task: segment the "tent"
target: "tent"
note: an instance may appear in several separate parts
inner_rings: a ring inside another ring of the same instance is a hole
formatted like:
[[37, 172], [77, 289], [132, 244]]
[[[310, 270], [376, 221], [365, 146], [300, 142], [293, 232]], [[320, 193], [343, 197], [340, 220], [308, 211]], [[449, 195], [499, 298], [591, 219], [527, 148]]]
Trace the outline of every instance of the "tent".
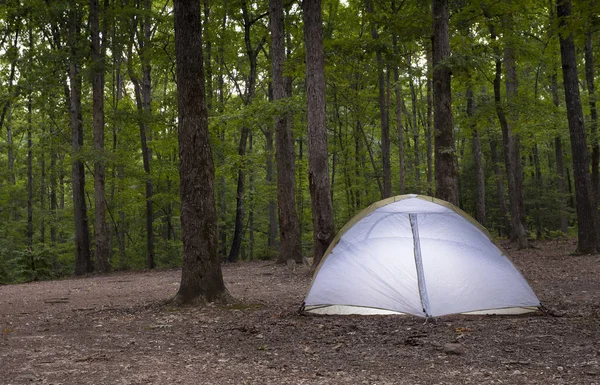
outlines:
[[389, 198], [375, 203], [358, 214], [341, 230], [325, 253], [316, 271], [304, 303], [304, 312], [323, 314], [410, 314], [426, 318], [454, 314], [520, 314], [538, 310], [540, 302], [524, 278], [499, 247], [494, 243], [486, 230], [470, 216], [450, 203], [430, 197], [410, 194]]

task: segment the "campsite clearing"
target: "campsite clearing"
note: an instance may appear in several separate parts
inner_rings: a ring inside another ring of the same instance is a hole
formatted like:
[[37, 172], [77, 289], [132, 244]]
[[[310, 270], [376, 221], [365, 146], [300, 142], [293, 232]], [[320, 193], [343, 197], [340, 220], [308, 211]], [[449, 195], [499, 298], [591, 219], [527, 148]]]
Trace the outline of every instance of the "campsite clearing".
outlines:
[[452, 316], [425, 323], [423, 319], [411, 316], [300, 316], [296, 314], [310, 281], [303, 267], [295, 270], [269, 262], [242, 263], [224, 266], [224, 278], [230, 291], [242, 303], [226, 307], [174, 308], [163, 303], [177, 291], [180, 275], [178, 270], [126, 273], [0, 287], [0, 384], [7, 384], [233, 384], [530, 384], [600, 384], [600, 258], [596, 256], [571, 256], [575, 246], [571, 240], [539, 242], [535, 248], [524, 251], [508, 250], [512, 260], [553, 315], [499, 316]]

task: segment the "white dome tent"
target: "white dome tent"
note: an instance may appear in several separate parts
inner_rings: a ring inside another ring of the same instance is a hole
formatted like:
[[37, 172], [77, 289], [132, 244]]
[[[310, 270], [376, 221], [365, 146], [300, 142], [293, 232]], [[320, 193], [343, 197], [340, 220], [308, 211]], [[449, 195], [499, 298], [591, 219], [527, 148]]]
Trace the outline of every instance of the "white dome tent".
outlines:
[[499, 247], [494, 244], [486, 230], [467, 214], [448, 202], [422, 195], [402, 195], [377, 202], [356, 215], [338, 234], [324, 255], [316, 271], [304, 303], [304, 311], [319, 314], [410, 314], [426, 318], [454, 314], [519, 314], [538, 310], [540, 302], [524, 278]]

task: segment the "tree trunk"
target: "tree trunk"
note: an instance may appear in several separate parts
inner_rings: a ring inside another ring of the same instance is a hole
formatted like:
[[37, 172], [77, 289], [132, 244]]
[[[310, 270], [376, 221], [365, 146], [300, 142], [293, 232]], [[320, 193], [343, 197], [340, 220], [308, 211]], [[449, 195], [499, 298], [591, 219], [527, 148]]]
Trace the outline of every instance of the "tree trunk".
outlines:
[[[556, 163], [557, 184], [559, 196], [559, 205], [560, 229], [563, 234], [567, 234], [569, 222], [568, 217], [567, 203], [566, 201], [567, 193], [565, 183], [565, 172], [563, 158], [563, 151], [562, 140], [560, 136], [556, 136], [555, 139], [554, 144]], [[551, 89], [554, 104], [558, 111], [559, 103], [559, 98], [557, 82], [557, 75], [555, 72], [551, 78]]]
[[[508, 43], [504, 50], [506, 99], [509, 106], [509, 111], [507, 118], [506, 134], [508, 135], [508, 146], [507, 153], [510, 158], [514, 182], [511, 186], [509, 183], [509, 194], [511, 201], [511, 212], [512, 228], [515, 232], [513, 236], [517, 241], [519, 249], [528, 248], [527, 231], [524, 201], [524, 195], [523, 172], [521, 164], [520, 147], [520, 136], [513, 131], [513, 127], [517, 126], [518, 118], [517, 108], [518, 98], [517, 72], [515, 64], [514, 51], [512, 43]], [[511, 19], [506, 24], [512, 24]]]
[[[426, 92], [427, 104], [426, 131], [425, 129], [426, 143], [427, 175], [428, 193], [429, 195], [433, 196], [433, 142], [432, 138], [433, 132], [432, 128], [433, 110], [432, 81], [431, 76], [427, 76]], [[429, 71], [433, 73], [432, 56], [431, 49], [427, 49], [427, 62]]]
[[600, 151], [598, 136], [598, 116], [597, 112], [595, 91], [593, 51], [592, 38], [592, 32], [588, 31], [586, 35], [585, 48], [585, 75], [589, 98], [590, 118], [590, 135], [592, 151], [591, 160], [591, 168], [592, 172], [591, 177], [592, 188], [594, 200], [594, 204], [597, 210], [600, 199], [600, 178], [599, 173]]
[[[495, 108], [502, 131], [503, 150], [508, 185], [511, 214], [510, 236], [511, 240], [516, 241], [520, 249], [528, 247], [527, 236], [525, 225], [521, 220], [519, 197], [522, 196], [518, 189], [517, 173], [521, 171], [520, 162], [520, 156], [513, 154], [519, 145], [512, 132], [511, 127], [502, 105], [501, 84], [502, 62], [500, 58], [501, 52], [499, 48], [495, 48], [494, 51], [496, 57], [494, 85], [494, 92]], [[511, 91], [511, 97], [514, 98], [516, 91], [516, 72], [512, 50], [510, 47], [506, 47], [504, 53], [504, 58], [506, 66], [506, 79], [507, 94]], [[490, 35], [492, 40], [496, 41], [496, 35], [495, 26], [489, 21]], [[490, 15], [485, 12], [486, 18], [491, 19]]]
[[[257, 71], [257, 57], [266, 41], [265, 37], [254, 47], [252, 46], [251, 33], [251, 27], [258, 19], [252, 20], [248, 9], [247, 2], [242, 0], [242, 9], [244, 28], [244, 41], [247, 55], [250, 67], [248, 77], [246, 78], [245, 105], [249, 105], [253, 102], [256, 87]], [[237, 190], [236, 199], [236, 212], [234, 233], [231, 248], [228, 257], [228, 262], [235, 262], [238, 260], [243, 237], [244, 227], [244, 223], [245, 177], [244, 165], [240, 165], [238, 172]], [[241, 134], [238, 149], [238, 154], [242, 162], [246, 154], [247, 140], [249, 135], [250, 129], [246, 123], [244, 123], [241, 130]]]
[[[416, 194], [421, 193], [421, 184], [420, 180], [421, 170], [420, 172], [419, 133], [417, 119], [417, 96], [414, 83], [414, 76], [411, 69], [409, 69], [409, 86], [411, 95], [412, 115], [411, 123], [413, 135], [414, 151], [414, 162], [413, 164], [415, 176], [415, 190]], [[409, 66], [411, 65], [409, 61]]]
[[178, 105], [178, 128], [180, 175], [181, 217], [183, 249], [183, 260], [181, 284], [174, 301], [179, 304], [200, 304], [216, 301], [226, 301], [229, 296], [224, 285], [218, 253], [217, 226], [217, 219], [213, 188], [214, 172], [208, 128], [208, 114], [206, 105], [203, 62], [201, 25], [199, 0], [174, 0], [176, 65]]
[[490, 149], [492, 162], [494, 167], [494, 171], [496, 184], [496, 190], [499, 209], [500, 223], [498, 227], [498, 231], [499, 235], [508, 235], [510, 232], [510, 222], [508, 216], [508, 208], [507, 210], [504, 194], [504, 189], [503, 174], [500, 165], [500, 158], [498, 154], [498, 146], [496, 138], [490, 136]]
[[[288, 260], [293, 260], [298, 263], [302, 262], [302, 250], [300, 228], [295, 203], [295, 177], [294, 140], [286, 111], [281, 111], [275, 118], [276, 153], [277, 171], [277, 195], [280, 242], [280, 248], [277, 262], [284, 263]], [[285, 60], [284, 23], [283, 0], [270, 0], [270, 17], [272, 72], [273, 98], [275, 102], [287, 98], [286, 86], [283, 71]]]
[[[275, 157], [274, 140], [274, 132], [275, 126], [268, 125], [264, 131], [265, 141], [266, 182], [270, 190], [275, 184], [274, 155]], [[267, 245], [269, 249], [269, 252], [275, 252], [278, 250], [277, 239], [278, 228], [277, 223], [277, 211], [275, 199], [272, 194], [269, 194], [269, 200], [267, 206], [268, 222]], [[273, 92], [272, 81], [268, 87], [268, 98], [271, 103], [273, 100]]]
[[81, 16], [75, 1], [71, 0], [69, 14], [69, 44], [70, 48], [69, 69], [70, 101], [70, 119], [72, 135], [72, 185], [74, 212], [76, 257], [74, 275], [82, 275], [94, 271], [90, 253], [89, 231], [85, 198], [85, 172], [80, 152], [83, 145], [83, 131], [81, 107], [81, 83], [79, 58], [80, 54], [78, 49], [80, 36]]
[[[13, 86], [16, 70], [16, 63], [18, 59], [18, 55], [14, 55], [13, 59], [11, 60], [10, 71], [8, 82], [8, 98], [3, 107], [0, 117], [0, 128], [1, 130], [6, 120], [7, 134], [7, 155], [8, 177], [9, 182], [12, 186], [16, 183], [14, 171], [14, 152], [13, 145], [12, 118], [12, 108]], [[14, 42], [10, 48], [13, 49], [18, 45], [19, 31], [18, 27], [15, 33]]]
[[128, 72], [134, 86], [134, 91], [137, 109], [137, 119], [139, 128], [143, 166], [146, 175], [145, 179], [146, 253], [146, 265], [149, 270], [155, 267], [154, 255], [153, 202], [152, 204], [153, 190], [153, 182], [151, 176], [151, 167], [152, 153], [148, 143], [152, 141], [152, 135], [151, 128], [149, 123], [152, 119], [151, 70], [151, 49], [150, 45], [151, 31], [151, 20], [150, 15], [152, 3], [151, 0], [144, 0], [143, 5], [143, 9], [145, 14], [140, 25], [141, 35], [138, 42], [139, 53], [142, 66], [142, 77], [141, 82], [134, 70], [132, 64], [132, 48], [134, 44], [134, 39], [137, 34], [137, 20], [132, 24], [132, 28], [130, 34], [130, 41], [128, 67]]
[[110, 271], [108, 239], [108, 227], [106, 219], [106, 213], [105, 172], [104, 133], [104, 54], [100, 34], [100, 13], [98, 0], [90, 0], [90, 6], [91, 48], [92, 70], [92, 106], [94, 147], [95, 151], [94, 172], [95, 232], [95, 245], [96, 269], [100, 274]]
[[[393, 74], [394, 83], [395, 103], [396, 123], [396, 127], [398, 139], [399, 169], [400, 194], [405, 194], [405, 170], [404, 139], [404, 131], [402, 123], [402, 101], [401, 88], [399, 74], [399, 69], [397, 65], [394, 65]], [[398, 55], [397, 35], [393, 32], [392, 38], [394, 54]], [[395, 11], [395, 2], [392, 0], [392, 7]]]
[[433, 93], [435, 146], [435, 166], [436, 196], [458, 206], [458, 190], [453, 129], [453, 119], [451, 107], [451, 71], [443, 61], [450, 56], [449, 33], [449, 15], [448, 0], [433, 0], [433, 37], [432, 41], [433, 51]]
[[32, 270], [35, 271], [35, 266], [33, 262], [33, 170], [32, 165], [33, 159], [32, 124], [32, 96], [30, 92], [28, 96], [27, 105], [27, 240], [29, 251], [32, 257]]
[[469, 80], [466, 93], [467, 103], [467, 112], [470, 122], [470, 127], [472, 132], [472, 136], [471, 140], [473, 157], [475, 165], [476, 198], [475, 205], [475, 218], [482, 226], [486, 227], [485, 196], [485, 177], [479, 133], [476, 126], [474, 114], [475, 109], [474, 98], [471, 81]]
[[[589, 171], [589, 162], [583, 114], [578, 83], [577, 60], [573, 35], [570, 33], [566, 36], [559, 34], [566, 104], [571, 144], [575, 185], [577, 220], [578, 218], [578, 239], [577, 252], [582, 253], [596, 253], [598, 246], [598, 239], [596, 231], [595, 214]], [[560, 29], [564, 29], [567, 24], [567, 20], [571, 15], [571, 0], [559, 0], [557, 4], [557, 14]]]
[[307, 118], [309, 149], [309, 186], [311, 195], [313, 219], [314, 262], [317, 266], [335, 235], [335, 230], [329, 180], [327, 135], [325, 107], [325, 87], [324, 54], [322, 28], [321, 0], [305, 0], [303, 4], [304, 34], [306, 57], [306, 80]]
[[[390, 142], [389, 125], [388, 108], [385, 95], [385, 78], [383, 52], [384, 48], [383, 44], [379, 42], [379, 34], [377, 28], [377, 23], [371, 21], [371, 36], [375, 43], [378, 80], [378, 100], [380, 116], [381, 134], [381, 151], [382, 163], [383, 185], [383, 190], [382, 199], [392, 196], [391, 170], [390, 155]], [[375, 13], [373, 5], [373, 0], [366, 0], [366, 4], [367, 12], [373, 17]]]

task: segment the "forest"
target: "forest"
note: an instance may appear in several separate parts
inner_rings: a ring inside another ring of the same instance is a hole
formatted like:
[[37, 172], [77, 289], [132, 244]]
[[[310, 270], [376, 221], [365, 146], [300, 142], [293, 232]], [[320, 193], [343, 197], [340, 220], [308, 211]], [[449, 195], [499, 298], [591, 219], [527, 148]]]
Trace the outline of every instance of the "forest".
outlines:
[[[600, 3], [590, 0], [560, 1], [558, 6], [551, 0], [450, 0], [445, 11], [420, 0], [322, 0], [319, 36], [309, 35], [301, 1], [201, 1], [202, 55], [208, 125], [214, 169], [214, 194], [218, 228], [218, 255], [223, 262], [275, 259], [282, 262], [320, 256], [333, 236], [351, 217], [379, 199], [402, 194], [425, 194], [448, 200], [466, 211], [498, 238], [509, 239], [524, 250], [532, 240], [578, 237], [572, 252], [597, 253], [596, 213], [600, 194], [598, 124], [596, 93]], [[116, 270], [182, 266], [182, 242], [174, 4], [169, 0], [28, 0], [5, 0], [0, 9], [0, 284]], [[309, 39], [323, 45], [324, 77], [315, 69]], [[278, 3], [283, 17], [273, 21], [273, 3]], [[324, 89], [324, 99], [315, 99], [313, 84]], [[311, 151], [322, 156], [311, 164]], [[297, 239], [284, 239], [281, 235], [297, 234]], [[322, 107], [323, 117], [310, 113]], [[326, 187], [312, 191], [312, 182]], [[322, 117], [324, 131], [316, 132]]]

